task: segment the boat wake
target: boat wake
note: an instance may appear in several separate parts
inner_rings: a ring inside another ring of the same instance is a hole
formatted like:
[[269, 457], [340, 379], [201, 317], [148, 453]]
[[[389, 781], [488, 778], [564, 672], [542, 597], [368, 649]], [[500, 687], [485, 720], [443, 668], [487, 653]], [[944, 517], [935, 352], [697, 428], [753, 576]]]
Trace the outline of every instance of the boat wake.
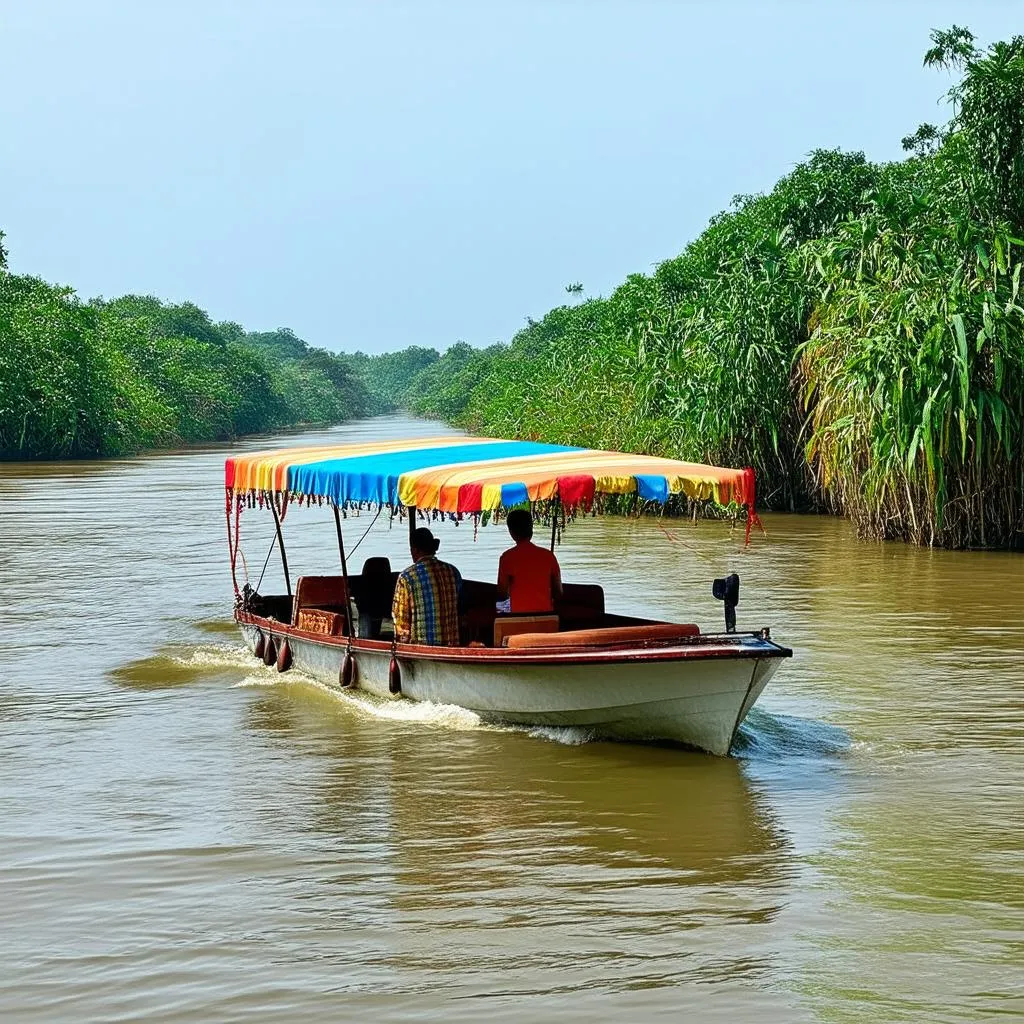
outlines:
[[[565, 746], [582, 746], [602, 738], [586, 727], [500, 725], [485, 723], [477, 713], [457, 705], [380, 698], [362, 691], [348, 692], [324, 684], [294, 669], [284, 675], [256, 660], [242, 643], [223, 643], [171, 646], [152, 656], [115, 669], [111, 674], [118, 684], [139, 688], [175, 687], [195, 683], [212, 676], [229, 676], [233, 688], [283, 688], [313, 691], [343, 709], [362, 718], [462, 731], [475, 730], [518, 734]], [[767, 761], [794, 757], [834, 759], [847, 753], [852, 745], [844, 730], [820, 722], [771, 713], [754, 708], [740, 732], [732, 754], [744, 760]]]
[[[457, 705], [377, 697], [364, 691], [349, 692], [332, 687], [294, 670], [284, 677], [271, 667], [250, 674], [233, 685], [237, 688], [300, 686], [304, 689], [313, 690], [352, 713], [364, 718], [437, 727], [457, 731], [482, 731], [524, 734], [536, 738], [564, 745], [575, 746], [591, 742], [595, 737], [591, 731], [583, 728], [532, 726], [508, 726], [485, 723], [477, 713]], [[246, 658], [246, 667], [251, 667], [251, 655]]]
[[268, 669], [265, 673], [251, 674], [232, 684], [232, 688], [238, 688], [242, 689], [263, 687], [268, 688], [280, 686], [284, 682], [273, 669]]
[[[244, 645], [223, 643], [190, 648], [188, 652], [170, 656], [171, 660], [183, 667], [202, 669], [219, 669], [252, 668], [254, 657]], [[275, 670], [267, 668], [268, 675]]]
[[523, 733], [532, 737], [568, 746], [577, 746], [592, 742], [597, 738], [593, 731], [580, 727], [572, 727], [536, 726], [531, 727], [521, 726], [502, 727], [503, 731]]
[[228, 675], [232, 688], [298, 688], [315, 692], [348, 712], [367, 719], [414, 724], [458, 731], [475, 730], [520, 733], [551, 742], [572, 746], [584, 744], [594, 739], [590, 731], [580, 728], [502, 726], [485, 723], [475, 712], [457, 705], [379, 698], [363, 691], [349, 692], [328, 686], [296, 670], [283, 674], [255, 660], [249, 650], [241, 643], [218, 643], [196, 646], [172, 645], [152, 656], [135, 661], [113, 670], [111, 676], [119, 684], [137, 688], [158, 688], [184, 686], [215, 676]]
[[154, 655], [131, 662], [111, 670], [110, 676], [116, 684], [139, 689], [155, 689], [193, 684], [213, 675], [236, 673], [241, 670], [252, 671], [253, 658], [244, 645], [224, 643], [199, 646], [171, 645]]
[[797, 758], [833, 760], [843, 757], [851, 750], [851, 740], [845, 730], [824, 722], [773, 713], [754, 707], [741, 727], [732, 751], [733, 755], [745, 760], [762, 761]]
[[456, 705], [380, 698], [363, 691], [347, 692], [324, 684], [295, 670], [290, 671], [285, 677], [272, 668], [249, 675], [234, 684], [235, 688], [262, 687], [301, 687], [326, 697], [358, 716], [380, 720], [420, 724], [462, 731], [488, 728], [476, 713]]

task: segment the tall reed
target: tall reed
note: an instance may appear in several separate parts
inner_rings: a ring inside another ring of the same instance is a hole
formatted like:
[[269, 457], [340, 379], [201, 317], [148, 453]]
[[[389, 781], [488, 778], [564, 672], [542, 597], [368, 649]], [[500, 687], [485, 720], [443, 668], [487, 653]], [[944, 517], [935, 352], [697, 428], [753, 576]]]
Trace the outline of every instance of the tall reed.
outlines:
[[[433, 375], [402, 384], [413, 408], [491, 433], [663, 453], [700, 461], [754, 465], [769, 507], [842, 511], [851, 516], [864, 536], [955, 546], [1024, 546], [1024, 325], [1020, 289], [1024, 223], [1024, 39], [1017, 37], [981, 50], [965, 28], [933, 33], [925, 64], [958, 71], [948, 126], [923, 125], [903, 143], [915, 154], [903, 162], [875, 165], [859, 154], [818, 151], [763, 196], [742, 196], [679, 256], [660, 265], [653, 275], [633, 275], [610, 295], [554, 309], [519, 332], [505, 349], [442, 358]], [[473, 369], [456, 384], [442, 371], [446, 359]]]

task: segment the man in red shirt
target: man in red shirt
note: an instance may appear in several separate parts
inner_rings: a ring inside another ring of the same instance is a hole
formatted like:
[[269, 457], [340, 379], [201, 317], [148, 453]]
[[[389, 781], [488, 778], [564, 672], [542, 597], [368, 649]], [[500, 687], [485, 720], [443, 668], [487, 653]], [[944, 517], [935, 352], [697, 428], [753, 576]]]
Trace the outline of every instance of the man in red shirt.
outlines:
[[562, 585], [559, 565], [554, 553], [532, 543], [533, 525], [532, 516], [526, 510], [514, 510], [507, 516], [507, 528], [516, 545], [502, 554], [499, 561], [497, 587], [499, 600], [510, 599], [510, 609], [513, 614], [534, 613], [552, 613], [555, 608], [555, 601], [562, 597]]

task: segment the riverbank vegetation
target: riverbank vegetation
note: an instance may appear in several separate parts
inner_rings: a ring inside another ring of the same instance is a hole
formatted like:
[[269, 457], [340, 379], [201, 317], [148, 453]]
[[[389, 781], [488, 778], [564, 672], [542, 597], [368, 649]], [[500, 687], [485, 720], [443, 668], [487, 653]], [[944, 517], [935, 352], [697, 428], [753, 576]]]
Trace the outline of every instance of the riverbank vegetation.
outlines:
[[[482, 350], [459, 344], [377, 395], [378, 400], [491, 434], [662, 453], [698, 461], [756, 467], [762, 503], [773, 508], [831, 511], [851, 516], [862, 535], [949, 546], [1024, 546], [1024, 159], [1024, 36], [980, 49], [969, 31], [956, 27], [933, 35], [925, 66], [956, 71], [951, 120], [943, 127], [924, 125], [903, 140], [907, 160], [874, 164], [858, 153], [817, 151], [765, 195], [741, 196], [692, 243], [649, 275], [633, 274], [610, 295], [559, 307], [527, 325], [508, 345]], [[390, 354], [388, 367], [401, 366], [401, 354]]]
[[366, 414], [374, 407], [369, 395], [343, 358], [310, 347], [286, 328], [272, 333], [246, 333], [237, 323], [214, 323], [206, 312], [191, 303], [169, 304], [145, 295], [84, 302], [70, 289], [6, 271], [6, 256], [0, 243], [0, 457], [8, 459], [94, 457], [126, 454], [144, 449], [226, 439], [307, 423], [328, 423]]
[[103, 456], [404, 409], [493, 435], [648, 452], [719, 464], [754, 466], [763, 506], [849, 515], [863, 535], [950, 546], [1024, 546], [1024, 60], [1024, 36], [981, 49], [965, 28], [934, 33], [924, 64], [956, 73], [947, 125], [923, 125], [903, 140], [906, 160], [874, 164], [859, 153], [816, 151], [766, 194], [741, 196], [680, 254], [648, 274], [633, 274], [608, 296], [586, 298], [578, 281], [566, 287], [569, 302], [528, 323], [508, 343], [480, 349], [460, 341], [443, 354], [419, 346], [383, 355], [336, 355], [310, 348], [289, 330], [249, 334], [235, 323], [217, 323], [192, 303], [167, 304], [148, 296], [82, 302], [72, 290], [7, 272], [0, 244], [0, 458]]

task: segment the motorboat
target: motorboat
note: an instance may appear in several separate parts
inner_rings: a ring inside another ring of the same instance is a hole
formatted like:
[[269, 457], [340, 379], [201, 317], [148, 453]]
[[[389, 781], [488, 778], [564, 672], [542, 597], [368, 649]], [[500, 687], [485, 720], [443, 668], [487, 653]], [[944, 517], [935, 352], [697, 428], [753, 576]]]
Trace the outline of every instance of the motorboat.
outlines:
[[[349, 572], [342, 521], [352, 512], [370, 510], [405, 522], [409, 529], [438, 518], [473, 521], [475, 530], [499, 520], [514, 508], [531, 508], [536, 519], [551, 525], [551, 544], [573, 517], [624, 512], [662, 514], [671, 501], [708, 502], [744, 518], [747, 542], [756, 517], [754, 473], [749, 469], [727, 469], [656, 457], [513, 440], [445, 436], [275, 450], [227, 458], [225, 470], [227, 528], [236, 620], [252, 653], [280, 671], [296, 670], [332, 687], [365, 691], [378, 697], [457, 705], [475, 712], [483, 721], [525, 726], [579, 727], [599, 738], [670, 741], [718, 755], [727, 755], [745, 718], [790, 650], [773, 641], [767, 628], [748, 633], [735, 631], [740, 579], [734, 574], [714, 581], [713, 590], [725, 607], [725, 630], [706, 634], [695, 625], [620, 614], [607, 609], [601, 583], [564, 581], [562, 598], [552, 615], [516, 615], [501, 611], [495, 583], [464, 578], [460, 600], [460, 646], [442, 647], [402, 643], [387, 629], [397, 576], [388, 558], [369, 558], [358, 573]], [[291, 505], [327, 506], [334, 514], [340, 573], [299, 576], [293, 590], [281, 525]], [[287, 593], [266, 595], [238, 580], [242, 511], [259, 509], [272, 514]]]

